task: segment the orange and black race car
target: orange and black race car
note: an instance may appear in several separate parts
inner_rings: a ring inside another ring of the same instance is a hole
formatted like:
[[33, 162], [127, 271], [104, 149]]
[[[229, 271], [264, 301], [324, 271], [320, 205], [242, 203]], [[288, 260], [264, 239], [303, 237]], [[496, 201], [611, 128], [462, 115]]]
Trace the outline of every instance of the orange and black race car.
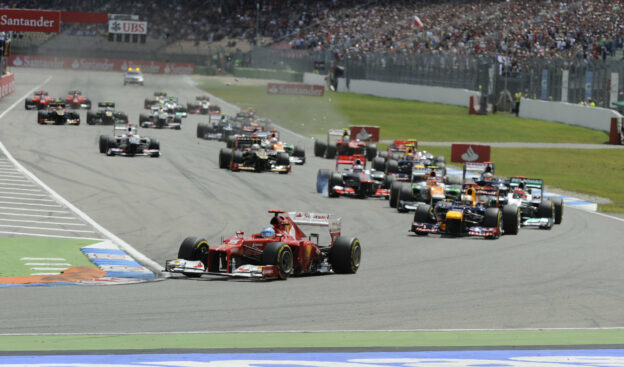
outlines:
[[50, 102], [54, 101], [54, 99], [48, 96], [48, 92], [41, 90], [34, 93], [34, 97], [25, 99], [25, 110], [36, 109], [40, 110], [47, 108]]
[[[165, 271], [173, 273], [181, 273], [189, 277], [199, 277], [203, 275], [225, 276], [258, 279], [286, 279], [291, 275], [320, 274], [329, 272], [348, 274], [356, 273], [359, 267], [361, 255], [360, 241], [354, 237], [342, 237], [340, 226], [341, 218], [337, 218], [330, 214], [295, 212], [286, 213], [280, 210], [269, 210], [273, 215], [269, 223], [261, 232], [248, 235], [238, 230], [236, 234], [223, 240], [220, 244], [210, 246], [205, 239], [198, 237], [187, 237], [179, 247], [178, 259], [166, 260]], [[303, 226], [327, 227], [329, 231], [329, 238], [326, 244], [321, 244], [318, 233], [305, 234], [301, 228]]]
[[47, 111], [39, 111], [37, 118], [37, 123], [43, 125], [74, 125], [76, 126], [80, 124], [80, 117], [78, 113], [71, 111], [67, 111], [65, 107], [65, 102], [59, 99], [51, 102], [49, 102]]

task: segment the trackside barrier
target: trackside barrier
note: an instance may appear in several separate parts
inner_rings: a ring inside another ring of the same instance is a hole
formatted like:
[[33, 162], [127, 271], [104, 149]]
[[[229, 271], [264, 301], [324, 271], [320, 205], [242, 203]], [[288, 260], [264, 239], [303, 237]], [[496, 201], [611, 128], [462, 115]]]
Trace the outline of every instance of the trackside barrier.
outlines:
[[14, 78], [14, 74], [9, 74], [2, 76], [0, 79], [0, 98], [2, 98], [14, 92], [15, 88]]
[[622, 118], [611, 117], [611, 124], [609, 138], [609, 144], [615, 145], [619, 145], [623, 144], [624, 132], [624, 127], [622, 123]]

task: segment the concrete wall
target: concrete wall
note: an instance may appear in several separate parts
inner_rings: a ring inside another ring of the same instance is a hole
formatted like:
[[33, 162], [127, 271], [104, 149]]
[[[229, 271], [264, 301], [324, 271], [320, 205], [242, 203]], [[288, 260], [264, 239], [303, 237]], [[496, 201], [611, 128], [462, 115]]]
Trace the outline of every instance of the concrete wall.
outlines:
[[469, 98], [471, 95], [480, 96], [480, 92], [463, 89], [417, 85], [385, 82], [366, 80], [357, 80], [351, 79], [347, 89], [345, 78], [338, 78], [338, 92], [348, 92], [360, 94], [367, 94], [382, 97], [403, 99], [462, 106], [469, 107]]
[[323, 85], [327, 91], [328, 88], [328, 83], [327, 79], [328, 79], [327, 75], [317, 74], [313, 73], [309, 73], [305, 72], [307, 73], [303, 73], [303, 83], [305, 84], [318, 85]]
[[616, 111], [611, 109], [596, 107], [588, 107], [581, 105], [562, 102], [553, 102], [521, 98], [519, 117], [541, 120], [561, 122], [572, 125], [577, 125], [610, 133], [611, 117], [622, 117], [622, 115]]

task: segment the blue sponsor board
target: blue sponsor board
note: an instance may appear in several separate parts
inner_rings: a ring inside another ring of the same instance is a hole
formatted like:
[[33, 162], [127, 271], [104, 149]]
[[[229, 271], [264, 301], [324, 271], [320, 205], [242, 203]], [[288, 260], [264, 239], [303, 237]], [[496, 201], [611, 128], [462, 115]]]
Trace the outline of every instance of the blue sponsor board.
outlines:
[[570, 349], [566, 350], [485, 350], [398, 352], [320, 353], [214, 353], [172, 354], [84, 355], [8, 356], [0, 357], [0, 364], [4, 366], [24, 366], [28, 367], [49, 366], [79, 367], [94, 366], [144, 366], [244, 367], [297, 366], [332, 367], [464, 367], [560, 367], [585, 366], [589, 367], [624, 366], [624, 349]]

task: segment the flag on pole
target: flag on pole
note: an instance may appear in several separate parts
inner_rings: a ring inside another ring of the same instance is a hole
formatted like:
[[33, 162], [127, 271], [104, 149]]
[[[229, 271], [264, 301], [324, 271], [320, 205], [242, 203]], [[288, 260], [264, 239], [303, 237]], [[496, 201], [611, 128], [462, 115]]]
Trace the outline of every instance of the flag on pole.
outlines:
[[423, 24], [420, 18], [416, 15], [414, 17], [414, 25], [415, 25], [420, 29], [424, 28], [423, 27]]

